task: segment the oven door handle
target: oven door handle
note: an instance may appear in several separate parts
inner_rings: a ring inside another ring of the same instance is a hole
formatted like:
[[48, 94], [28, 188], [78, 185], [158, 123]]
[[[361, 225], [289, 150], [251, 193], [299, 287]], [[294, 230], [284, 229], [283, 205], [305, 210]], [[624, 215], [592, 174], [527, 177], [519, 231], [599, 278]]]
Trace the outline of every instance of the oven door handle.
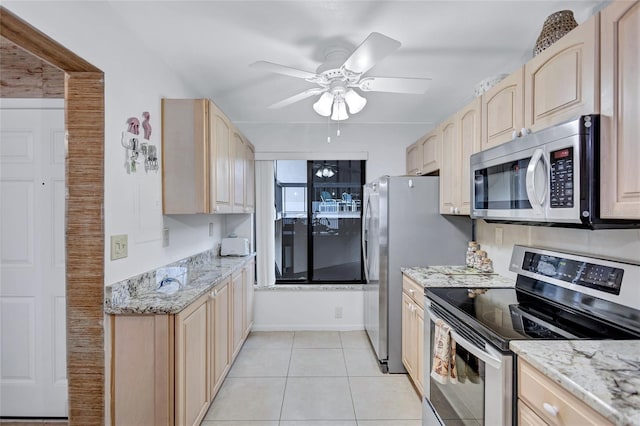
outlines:
[[[500, 358], [480, 348], [459, 334], [451, 327], [451, 336], [457, 344], [460, 344], [466, 350], [488, 365], [496, 369], [500, 369], [502, 362]], [[423, 307], [431, 319], [434, 323], [439, 319], [428, 306]]]

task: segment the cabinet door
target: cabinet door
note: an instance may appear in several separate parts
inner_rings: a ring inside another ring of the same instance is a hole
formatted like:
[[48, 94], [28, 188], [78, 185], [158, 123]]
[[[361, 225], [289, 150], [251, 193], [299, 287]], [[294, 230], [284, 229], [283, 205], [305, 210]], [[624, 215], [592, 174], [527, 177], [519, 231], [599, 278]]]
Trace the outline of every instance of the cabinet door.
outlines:
[[229, 339], [228, 326], [230, 318], [229, 312], [230, 302], [230, 279], [228, 278], [225, 282], [219, 285], [215, 288], [212, 301], [209, 305], [214, 309], [210, 316], [212, 323], [213, 333], [212, 340], [212, 347], [209, 349], [213, 359], [210, 371], [212, 375], [210, 390], [210, 394], [212, 399], [222, 383], [230, 363], [229, 352]]
[[209, 213], [209, 153], [207, 127], [207, 100], [201, 99], [162, 99], [162, 180], [163, 214], [186, 214]]
[[597, 14], [564, 36], [550, 47], [529, 61], [525, 66], [524, 96], [525, 102], [525, 127], [533, 132], [543, 129], [583, 114], [597, 113], [599, 109], [598, 98], [598, 68], [599, 64], [597, 56], [599, 15]]
[[460, 174], [460, 178], [458, 188], [459, 193], [456, 207], [459, 207], [459, 214], [470, 215], [470, 187], [471, 183], [470, 168], [470, 158], [472, 154], [480, 151], [481, 147], [481, 99], [477, 98], [458, 113], [460, 148], [460, 161], [458, 169]]
[[250, 142], [245, 141], [245, 212], [251, 213], [255, 211], [255, 157], [254, 148]]
[[419, 141], [409, 146], [406, 150], [406, 171], [407, 175], [420, 175], [422, 174], [420, 165], [421, 161], [421, 146]]
[[206, 413], [209, 402], [208, 398], [209, 394], [207, 373], [209, 360], [207, 355], [209, 348], [207, 304], [208, 296], [204, 296], [183, 311], [176, 315], [175, 324], [175, 372], [176, 376], [175, 383], [175, 416], [177, 425], [198, 425]]
[[414, 314], [415, 325], [416, 353], [415, 352], [416, 361], [415, 383], [422, 398], [424, 395], [424, 385], [423, 381], [424, 377], [424, 310], [417, 305]]
[[245, 276], [244, 283], [246, 288], [245, 295], [246, 297], [245, 310], [244, 337], [246, 338], [250, 331], [253, 324], [254, 287], [255, 277], [255, 262], [252, 261], [244, 268], [243, 273]]
[[413, 330], [413, 314], [412, 310], [413, 304], [409, 296], [403, 292], [402, 299], [402, 361], [410, 376], [413, 378], [415, 374], [413, 349], [414, 342], [412, 342]]
[[233, 195], [233, 212], [244, 212], [245, 206], [245, 142], [239, 133], [235, 129], [233, 132], [233, 188], [234, 188]]
[[508, 141], [512, 140], [514, 131], [519, 132], [523, 126], [523, 97], [524, 73], [522, 68], [503, 80], [484, 94], [482, 98], [482, 150], [501, 144]]
[[441, 124], [442, 146], [442, 163], [440, 173], [440, 214], [455, 214], [458, 207], [456, 204], [457, 194], [459, 191], [459, 162], [460, 154], [457, 121], [455, 117]]
[[421, 154], [421, 170], [422, 174], [428, 174], [436, 171], [440, 169], [440, 161], [441, 140], [439, 131], [437, 129], [426, 135], [425, 138], [419, 141]]
[[605, 218], [626, 219], [640, 219], [640, 144], [637, 139], [640, 132], [640, 80], [638, 76], [640, 69], [640, 45], [638, 41], [640, 37], [640, 1], [615, 1], [601, 12], [601, 140], [601, 216]]
[[174, 425], [174, 368], [173, 359], [174, 337], [173, 326], [175, 317], [168, 315], [110, 315], [112, 334], [111, 368], [112, 376], [112, 387], [111, 400], [113, 425], [138, 425], [143, 426]]
[[211, 203], [210, 210], [211, 213], [228, 213], [232, 212], [232, 195], [231, 132], [230, 122], [222, 112], [217, 108], [213, 102], [209, 101], [210, 140], [209, 155], [210, 162], [209, 167], [210, 189], [211, 193], [210, 198]]
[[244, 333], [243, 324], [245, 315], [244, 310], [245, 298], [243, 280], [243, 273], [237, 273], [232, 276], [232, 292], [231, 296], [232, 302], [231, 320], [229, 324], [232, 344], [231, 349], [232, 353], [231, 358], [232, 361], [239, 351], [243, 341]]

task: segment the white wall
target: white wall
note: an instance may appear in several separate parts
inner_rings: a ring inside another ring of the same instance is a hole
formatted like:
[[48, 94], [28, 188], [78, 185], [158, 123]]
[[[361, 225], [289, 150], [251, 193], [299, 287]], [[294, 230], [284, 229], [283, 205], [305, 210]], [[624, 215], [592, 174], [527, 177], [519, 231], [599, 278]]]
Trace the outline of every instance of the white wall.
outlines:
[[[170, 66], [151, 54], [131, 34], [127, 29], [119, 26], [120, 19], [108, 4], [103, 2], [30, 2], [4, 1], [3, 5], [29, 23], [100, 69], [105, 73], [105, 253], [105, 284], [109, 284], [216, 246], [222, 236], [226, 233], [224, 216], [163, 216], [161, 202], [161, 172], [146, 173], [142, 170], [128, 175], [125, 166], [125, 149], [121, 147], [121, 134], [126, 128], [126, 119], [132, 116], [141, 119], [142, 111], [149, 111], [153, 131], [149, 142], [156, 145], [160, 151], [161, 140], [160, 101], [162, 97], [203, 97], [172, 72]], [[114, 234], [128, 234], [128, 258], [111, 261], [109, 236]], [[170, 228], [170, 246], [162, 247], [162, 227]], [[209, 223], [213, 223], [213, 236], [209, 237]]]
[[[338, 330], [343, 331], [364, 329], [363, 316], [363, 290], [297, 290], [259, 290], [255, 292], [254, 331], [308, 330]], [[342, 311], [342, 318], [336, 318], [336, 308]]]
[[330, 127], [331, 143], [327, 143], [327, 136], [328, 132], [326, 124], [312, 124], [254, 123], [238, 122], [237, 125], [256, 147], [256, 154], [261, 153], [279, 152], [300, 153], [300, 159], [305, 159], [304, 155], [311, 153], [320, 153], [324, 159], [334, 159], [331, 154], [342, 153], [363, 152], [368, 154], [366, 173], [366, 180], [370, 181], [382, 175], [403, 175], [406, 171], [405, 153], [406, 147], [414, 142], [428, 131], [424, 124], [412, 124], [408, 123], [398, 124], [356, 124], [340, 123], [341, 137], [336, 136], [337, 125], [333, 122]]
[[[487, 251], [489, 257], [493, 259], [495, 272], [514, 278], [515, 274], [508, 270], [513, 245], [518, 244], [551, 248], [575, 252], [586, 253], [595, 257], [599, 256], [613, 258], [640, 263], [640, 230], [598, 230], [594, 231], [565, 228], [537, 227], [516, 225], [490, 224], [482, 220], [477, 220], [476, 237], [482, 249]], [[496, 244], [496, 228], [502, 228], [503, 238], [502, 244]]]

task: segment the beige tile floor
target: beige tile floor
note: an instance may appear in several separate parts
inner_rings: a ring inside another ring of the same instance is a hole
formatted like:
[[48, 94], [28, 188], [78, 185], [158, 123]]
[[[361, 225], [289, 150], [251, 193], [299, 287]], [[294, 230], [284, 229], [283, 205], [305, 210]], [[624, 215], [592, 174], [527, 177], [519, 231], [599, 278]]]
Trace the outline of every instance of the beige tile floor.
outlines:
[[365, 332], [302, 331], [298, 332], [254, 332], [249, 336], [203, 421], [201, 426], [421, 426], [421, 409], [420, 400], [406, 375], [388, 374], [381, 373]]

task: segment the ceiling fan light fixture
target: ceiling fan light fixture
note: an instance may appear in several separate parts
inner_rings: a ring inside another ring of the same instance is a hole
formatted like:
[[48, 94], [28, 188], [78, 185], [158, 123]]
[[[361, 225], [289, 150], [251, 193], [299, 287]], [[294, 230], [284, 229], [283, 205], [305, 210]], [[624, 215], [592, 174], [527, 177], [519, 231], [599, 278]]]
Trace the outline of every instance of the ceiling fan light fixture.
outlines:
[[320, 115], [326, 117], [330, 116], [332, 111], [332, 106], [334, 98], [332, 94], [328, 92], [324, 92], [318, 101], [313, 104], [313, 109]]
[[332, 120], [336, 121], [340, 121], [348, 119], [349, 117], [347, 113], [347, 108], [345, 103], [343, 99], [338, 99], [334, 102], [333, 107], [333, 113], [331, 117]]
[[345, 101], [349, 108], [349, 112], [352, 114], [356, 114], [363, 109], [367, 102], [366, 98], [365, 98], [358, 94], [355, 90], [350, 88], [347, 91], [344, 97]]

